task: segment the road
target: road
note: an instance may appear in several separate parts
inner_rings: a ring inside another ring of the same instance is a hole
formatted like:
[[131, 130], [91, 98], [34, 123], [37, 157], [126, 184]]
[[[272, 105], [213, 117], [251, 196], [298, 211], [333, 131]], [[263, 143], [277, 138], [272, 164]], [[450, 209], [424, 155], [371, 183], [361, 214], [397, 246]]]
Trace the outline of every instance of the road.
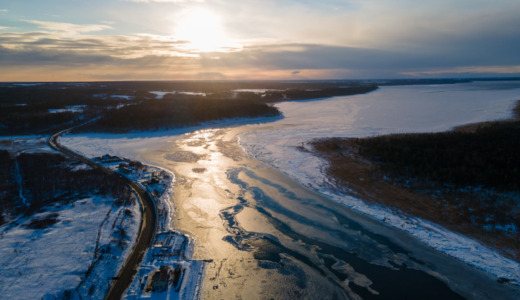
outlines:
[[131, 283], [133, 278], [136, 273], [145, 252], [150, 246], [153, 240], [155, 234], [157, 222], [157, 218], [154, 200], [141, 186], [122, 175], [91, 160], [59, 144], [58, 139], [62, 134], [69, 132], [73, 128], [70, 128], [59, 132], [51, 136], [48, 142], [49, 146], [65, 154], [81, 161], [93, 167], [97, 168], [114, 177], [114, 180], [122, 180], [133, 189], [138, 197], [142, 208], [142, 219], [136, 242], [128, 257], [116, 276], [105, 299], [121, 299], [124, 292]]

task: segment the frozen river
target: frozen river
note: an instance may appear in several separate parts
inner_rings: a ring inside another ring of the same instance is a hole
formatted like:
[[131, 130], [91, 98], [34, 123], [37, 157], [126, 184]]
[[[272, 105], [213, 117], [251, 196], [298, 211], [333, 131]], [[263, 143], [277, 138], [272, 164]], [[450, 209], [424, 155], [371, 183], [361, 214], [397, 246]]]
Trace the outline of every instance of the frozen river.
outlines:
[[[175, 135], [156, 133], [154, 137], [142, 134], [121, 136], [109, 135], [70, 136], [62, 139], [63, 144], [91, 156], [108, 153], [136, 158], [172, 171], [176, 176], [174, 203], [176, 211], [172, 226], [189, 234], [195, 240], [194, 259], [213, 260], [207, 264], [200, 296], [204, 299], [369, 299], [373, 298], [446, 299], [473, 298], [478, 299], [515, 299], [520, 295], [518, 286], [498, 283], [496, 274], [482, 271], [438, 251], [419, 240], [413, 232], [400, 230], [377, 220], [387, 212], [359, 204], [359, 199], [327, 193], [327, 184], [321, 170], [322, 162], [297, 148], [313, 138], [332, 136], [364, 136], [394, 132], [419, 132], [444, 130], [460, 124], [511, 117], [510, 109], [520, 97], [520, 85], [516, 83], [479, 83], [439, 86], [386, 87], [369, 94], [314, 101], [278, 103], [285, 118], [258, 124], [204, 129]], [[518, 267], [499, 257], [495, 262], [497, 269], [513, 272]], [[459, 248], [457, 254], [464, 250], [470, 256], [488, 250]]]

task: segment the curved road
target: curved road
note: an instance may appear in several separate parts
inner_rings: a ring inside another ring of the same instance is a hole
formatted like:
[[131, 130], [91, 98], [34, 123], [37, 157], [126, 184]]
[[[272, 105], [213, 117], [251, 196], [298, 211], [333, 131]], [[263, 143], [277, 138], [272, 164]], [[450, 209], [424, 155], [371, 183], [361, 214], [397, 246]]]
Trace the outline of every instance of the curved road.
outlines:
[[121, 299], [124, 292], [131, 283], [133, 278], [136, 273], [145, 252], [150, 246], [155, 234], [157, 217], [155, 205], [153, 198], [141, 186], [122, 175], [91, 160], [75, 152], [74, 152], [59, 144], [58, 139], [62, 134], [67, 133], [74, 128], [70, 128], [54, 134], [50, 137], [48, 142], [49, 146], [65, 154], [81, 161], [93, 167], [97, 168], [114, 177], [114, 180], [122, 180], [136, 192], [142, 207], [142, 219], [136, 242], [128, 257], [116, 276], [105, 299]]

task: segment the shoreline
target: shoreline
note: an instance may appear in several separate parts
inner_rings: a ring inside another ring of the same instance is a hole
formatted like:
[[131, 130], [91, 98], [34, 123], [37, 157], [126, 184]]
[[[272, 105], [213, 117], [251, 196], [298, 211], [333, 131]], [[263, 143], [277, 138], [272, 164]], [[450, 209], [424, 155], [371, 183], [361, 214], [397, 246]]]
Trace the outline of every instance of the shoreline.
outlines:
[[[422, 217], [428, 213], [423, 211], [423, 216], [401, 206], [392, 205], [392, 198], [404, 198], [412, 201], [427, 197], [409, 189], [385, 182], [387, 176], [382, 176], [374, 164], [361, 156], [357, 153], [355, 144], [350, 138], [340, 138], [346, 147], [341, 149], [341, 157], [332, 153], [326, 153], [316, 149], [320, 142], [332, 141], [333, 137], [318, 141], [311, 141], [299, 148], [326, 162], [321, 171], [323, 176], [328, 177], [326, 186], [315, 187], [307, 185], [311, 188], [355, 210], [389, 225], [405, 231], [431, 247], [477, 268], [496, 276], [498, 281], [504, 283], [508, 282], [515, 285], [520, 285], [520, 263], [512, 258], [513, 253], [500, 249], [500, 245], [494, 245], [487, 239], [466, 233], [447, 227], [445, 223]], [[520, 121], [520, 99], [513, 109], [514, 116], [510, 119], [473, 123], [454, 127], [448, 131], [473, 132], [479, 128], [496, 124]], [[336, 178], [327, 171], [328, 167], [339, 162], [340, 159], [349, 165], [347, 173], [347, 181]], [[379, 172], [378, 177], [373, 175]]]
[[[333, 202], [340, 204], [356, 213], [369, 218], [390, 228], [397, 229], [409, 235], [419, 242], [439, 252], [484, 272], [498, 281], [512, 283], [516, 286], [520, 286], [519, 263], [503, 256], [494, 249], [485, 246], [475, 239], [449, 230], [427, 220], [403, 215], [381, 205], [376, 205], [366, 202], [355, 196], [340, 192], [332, 188], [331, 182], [326, 178], [323, 184], [317, 183], [306, 177], [300, 177], [295, 173], [281, 169], [272, 163], [263, 162], [271, 167], [281, 172], [299, 184], [311, 190], [328, 198]], [[325, 161], [321, 157], [315, 156], [315, 159]], [[465, 253], [466, 249], [475, 252]], [[305, 151], [311, 152], [311, 150], [305, 148]], [[503, 281], [499, 278], [508, 278]], [[320, 176], [326, 176], [323, 172]], [[303, 147], [308, 146], [304, 143]]]
[[[159, 165], [163, 166], [158, 160], [154, 159], [149, 159], [155, 155], [158, 157], [165, 153], [162, 147], [166, 147], [166, 149], [170, 149], [169, 143], [177, 138], [172, 137], [172, 139], [160, 140], [152, 139], [154, 138], [149, 139], [140, 134], [129, 140], [124, 137], [124, 135], [119, 137], [116, 142], [108, 143], [111, 145], [105, 144], [106, 140], [100, 139], [93, 139], [87, 138], [87, 145], [94, 142], [102, 142], [98, 145], [103, 149], [107, 149], [111, 148], [110, 153], [126, 153], [125, 156], [128, 155], [135, 158], [138, 152], [144, 151], [148, 159], [140, 155], [138, 160], [151, 162], [152, 160], [154, 165]], [[371, 214], [363, 211], [365, 203], [361, 203], [355, 202], [358, 200], [351, 197], [346, 197], [343, 195], [334, 195], [333, 192], [327, 191], [323, 192], [327, 186], [321, 186], [319, 181], [317, 186], [313, 186], [314, 183], [308, 184], [304, 181], [309, 178], [303, 178], [304, 180], [298, 180], [298, 174], [289, 174], [291, 170], [287, 169], [282, 169], [281, 171], [286, 174], [289, 175], [303, 186], [319, 192], [328, 196], [328, 198], [338, 203], [343, 203], [347, 207], [354, 207], [357, 212], [361, 212], [361, 215], [370, 216]], [[388, 228], [394, 227], [402, 230], [403, 234], [406, 235], [406, 230], [403, 230], [400, 225], [412, 227], [415, 225], [410, 222], [404, 222], [401, 218], [395, 221], [396, 226], [389, 226]], [[198, 253], [197, 258], [205, 258], [204, 254], [210, 253], [214, 254], [216, 253], [220, 253], [222, 249], [211, 249], [217, 251], [213, 253], [210, 249], [197, 248]], [[205, 138], [205, 133], [208, 129], [206, 128], [198, 133], [191, 134], [202, 142]], [[195, 173], [191, 173], [191, 167], [187, 168], [182, 168], [182, 174], [186, 170], [191, 177], [197, 178], [201, 176], [196, 174], [194, 168], [193, 171]], [[222, 242], [220, 238], [216, 238], [215, 242], [225, 248], [230, 246]], [[195, 228], [193, 229], [195, 232], [200, 230], [201, 234], [207, 230], [213, 230], [209, 228], [201, 227], [199, 228]], [[184, 217], [194, 217], [195, 215], [192, 216], [193, 212], [202, 213], [206, 211], [199, 211], [191, 210], [193, 211], [186, 211], [190, 213]], [[211, 263], [209, 269], [210, 270], [218, 269], [217, 263]], [[178, 180], [188, 188], [187, 184], [191, 185], [191, 182], [183, 182], [183, 178], [179, 177]], [[434, 233], [436, 229], [434, 224], [430, 224], [430, 231]], [[200, 144], [189, 142], [187, 146], [191, 147], [195, 147]], [[377, 211], [377, 207], [374, 214], [384, 216], [385, 212]], [[133, 149], [129, 149], [126, 147], [122, 147], [129, 144], [133, 144]], [[395, 216], [390, 213], [388, 216], [389, 218], [388, 222], [393, 221], [389, 219], [393, 217]], [[171, 164], [171, 162], [165, 161], [160, 161], [166, 163], [164, 166], [167, 166]], [[248, 157], [255, 157], [253, 153], [253, 155], [248, 151], [245, 153], [249, 153]], [[383, 217], [379, 218], [372, 216], [371, 219], [376, 219], [383, 220]], [[207, 291], [211, 291], [212, 286], [206, 286]], [[211, 239], [215, 238], [214, 233], [210, 236], [207, 237]], [[195, 207], [195, 202], [192, 203], [188, 202], [187, 205], [192, 205]], [[418, 239], [414, 239], [414, 243], [419, 241], [421, 239], [419, 237]], [[149, 145], [150, 143], [155, 145], [150, 149]], [[215, 220], [220, 220], [219, 216], [215, 216]], [[209, 285], [211, 283], [206, 281], [205, 285]], [[266, 124], [265, 123], [266, 128], [272, 125]], [[161, 146], [155, 144], [160, 141]], [[501, 270], [497, 268], [496, 272], [501, 272]], [[153, 153], [148, 150], [157, 149], [153, 151]], [[267, 163], [267, 165], [273, 166], [273, 164]], [[250, 128], [247, 128], [246, 131], [250, 131]], [[257, 160], [262, 161], [264, 160], [256, 158]], [[208, 195], [201, 195], [205, 198]], [[255, 127], [259, 125], [249, 125]], [[468, 247], [473, 247], [470, 243]], [[276, 169], [281, 170], [275, 166], [274, 166]], [[171, 170], [168, 166], [166, 169]], [[219, 196], [227, 195], [228, 194], [223, 194]], [[213, 128], [213, 130], [217, 130], [217, 128]], [[164, 133], [163, 135], [158, 135], [164, 137]], [[127, 149], [123, 151], [122, 148]], [[214, 169], [207, 169], [212, 171]], [[187, 148], [182, 150], [188, 150]], [[218, 159], [213, 161], [219, 161]], [[179, 190], [175, 191], [179, 193]], [[221, 203], [217, 205], [221, 206]], [[369, 206], [368, 209], [372, 209]], [[218, 221], [219, 224], [222, 221]], [[210, 130], [209, 132], [214, 132]], [[509, 271], [512, 269], [510, 267]], [[481, 259], [485, 260], [486, 258]], [[441, 247], [444, 245], [440, 245]], [[228, 265], [231, 263], [227, 263]], [[227, 142], [227, 136], [226, 139]]]
[[[224, 259], [237, 250], [221, 238], [230, 233], [221, 226], [222, 220], [218, 210], [207, 210], [203, 207], [220, 208], [234, 207], [237, 201], [227, 197], [239, 192], [232, 189], [220, 192], [206, 189], [211, 186], [217, 189], [220, 187], [220, 180], [211, 179], [221, 170], [227, 169], [218, 167], [213, 163], [222, 162], [241, 165], [249, 155], [241, 151], [233, 151], [219, 141], [236, 145], [235, 137], [251, 128], [238, 127], [237, 130], [221, 130], [217, 128], [200, 130], [186, 135], [173, 136], [160, 142], [154, 139], [142, 141], [138, 139], [129, 140], [119, 139], [108, 142], [103, 139], [84, 138], [83, 143], [75, 139], [67, 140], [86, 153], [104, 153], [110, 149], [109, 153], [115, 153], [141, 161], [145, 164], [157, 166], [170, 171], [179, 172], [180, 177], [176, 178], [175, 198], [185, 198], [182, 203], [175, 201], [176, 211], [174, 226], [194, 234], [194, 259], [199, 260], [211, 258], [215, 261], [208, 263], [202, 272], [204, 277], [198, 286], [201, 297], [224, 295], [231, 296], [243, 289], [233, 289], [234, 284], [242, 284], [243, 277], [225, 276], [220, 270], [230, 270], [234, 273], [240, 270], [246, 271], [256, 267], [256, 261], [246, 253], [238, 251], [241, 255], [229, 260]], [[472, 289], [463, 281], [459, 281], [463, 276], [460, 270], [471, 270], [470, 265], [459, 266], [457, 262], [438, 252], [435, 256], [443, 262], [450, 261], [446, 274], [457, 273], [456, 282], [452, 287], [456, 290], [461, 289], [467, 293]], [[376, 221], [364, 213], [356, 214], [361, 219], [365, 219], [384, 232], [394, 232], [392, 239], [408, 244], [407, 233], [393, 228]], [[176, 148], [182, 152], [191, 151], [198, 154], [202, 160], [192, 166], [189, 156], [162, 157]], [[250, 219], [252, 211], [245, 208], [238, 220], [245, 225], [245, 230], [253, 230], [253, 225], [257, 226], [264, 224]], [[488, 291], [496, 290], [500, 285], [488, 273], [471, 271], [473, 278], [487, 279], [478, 282], [493, 281]], [[411, 244], [418, 246], [422, 255], [431, 251], [417, 239], [412, 239]], [[262, 276], [256, 270], [250, 279], [255, 282], [262, 283]], [[341, 202], [329, 196], [329, 203], [342, 207]], [[213, 156], [207, 153], [218, 149], [223, 150], [222, 155]], [[290, 180], [289, 183], [307, 190], [308, 186]], [[185, 141], [176, 146], [170, 144], [181, 137]], [[191, 195], [195, 187], [204, 189]], [[131, 142], [134, 146], [130, 150], [125, 142]], [[201, 207], [199, 202], [203, 200], [209, 202]], [[202, 147], [210, 142], [210, 149]], [[201, 170], [195, 168], [207, 168], [202, 175]], [[253, 160], [249, 162], [253, 166], [258, 164]], [[439, 278], [448, 283], [448, 279]], [[458, 268], [451, 268], [451, 263]], [[217, 285], [221, 287], [215, 291]], [[227, 177], [222, 173], [222, 178]], [[229, 288], [224, 288], [227, 283]], [[233, 157], [239, 160], [234, 161]]]

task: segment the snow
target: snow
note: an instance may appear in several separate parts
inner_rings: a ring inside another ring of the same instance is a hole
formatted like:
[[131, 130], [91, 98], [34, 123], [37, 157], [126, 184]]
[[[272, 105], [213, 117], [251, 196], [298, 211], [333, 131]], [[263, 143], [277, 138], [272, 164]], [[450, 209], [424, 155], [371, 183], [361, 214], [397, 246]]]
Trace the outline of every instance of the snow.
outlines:
[[49, 113], [61, 113], [65, 112], [80, 113], [84, 111], [87, 106], [88, 105], [75, 105], [71, 106], [67, 106], [66, 108], [62, 109], [48, 109]]
[[152, 149], [157, 149], [162, 145], [166, 145], [183, 134], [201, 129], [212, 127], [222, 127], [271, 122], [281, 118], [275, 117], [259, 117], [255, 118], [242, 118], [228, 119], [204, 123], [198, 126], [148, 132], [136, 132], [121, 134], [95, 133], [73, 134], [67, 134], [60, 137], [60, 143], [90, 158], [104, 155], [108, 153], [115, 156], [124, 157], [134, 160], [141, 160], [140, 154]]
[[344, 97], [336, 97], [319, 101], [285, 102], [276, 105], [286, 117], [274, 123], [250, 126], [250, 130], [240, 136], [240, 143], [244, 150], [257, 159], [277, 168], [297, 181], [319, 192], [344, 205], [409, 233], [432, 247], [497, 276], [511, 279], [520, 284], [520, 264], [502, 256], [495, 251], [470, 238], [453, 232], [425, 220], [399, 215], [387, 208], [368, 204], [359, 199], [333, 191], [324, 170], [325, 161], [315, 156], [309, 151], [300, 151], [297, 146], [311, 151], [309, 142], [317, 138], [334, 137], [362, 137], [395, 133], [444, 131], [460, 125], [491, 120], [507, 119], [512, 116], [511, 109], [520, 98], [520, 81], [496, 83], [483, 82], [448, 85], [383, 87], [369, 94]]
[[371, 93], [361, 95], [337, 97], [316, 101], [303, 101], [285, 102], [275, 105], [282, 111], [284, 118], [274, 123], [250, 126], [250, 131], [240, 136], [240, 143], [246, 151], [257, 159], [276, 167], [308, 186], [318, 186], [328, 181], [320, 170], [325, 162], [309, 153], [297, 151], [296, 147], [309, 147], [305, 144], [313, 139], [331, 137], [363, 137], [393, 133], [416, 132], [430, 132], [447, 130], [459, 125], [484, 121], [510, 118], [512, 114], [511, 109], [520, 97], [520, 82], [510, 83], [510, 89], [492, 89], [484, 84], [466, 84], [427, 86], [409, 86], [383, 87]]
[[[316, 138], [333, 137], [362, 137], [401, 132], [427, 132], [447, 130], [459, 125], [490, 120], [506, 119], [512, 116], [511, 109], [520, 98], [520, 82], [509, 82], [496, 83], [479, 82], [449, 85], [383, 87], [369, 94], [332, 98], [316, 101], [285, 102], [275, 105], [284, 113], [284, 118], [265, 118], [221, 121], [204, 124], [200, 126], [166, 131], [123, 134], [93, 134], [67, 135], [60, 138], [63, 144], [90, 157], [100, 156], [108, 153], [140, 161], [140, 153], [165, 147], [174, 139], [187, 132], [207, 127], [220, 127], [241, 125], [245, 133], [239, 136], [242, 147], [252, 156], [279, 169], [297, 181], [319, 192], [344, 205], [409, 233], [432, 247], [497, 276], [514, 280], [520, 284], [520, 264], [504, 257], [475, 240], [448, 230], [425, 220], [399, 215], [386, 208], [368, 204], [359, 199], [333, 191], [324, 170], [325, 162], [309, 152], [301, 151], [296, 147], [309, 148], [308, 142]], [[156, 267], [151, 265], [142, 267], [142, 275]], [[246, 125], [253, 122], [259, 123], [254, 125]], [[192, 266], [196, 271], [200, 266]]]
[[26, 86], [24, 87], [37, 86], [43, 85], [46, 83], [11, 83], [11, 86]]
[[[121, 259], [117, 265], [112, 261], [96, 265], [91, 272], [97, 276], [91, 276], [85, 280], [85, 273], [93, 261], [97, 238], [99, 232], [99, 245], [104, 248], [111, 242], [113, 230], [111, 224], [117, 220], [118, 210], [128, 207], [115, 208], [111, 205], [114, 199], [92, 196], [71, 203], [49, 207], [44, 212], [38, 213], [30, 217], [24, 217], [17, 220], [17, 224], [0, 226], [0, 263], [2, 267], [0, 271], [0, 290], [4, 299], [41, 299], [46, 296], [46, 299], [53, 299], [63, 294], [67, 290], [73, 290], [81, 284], [88, 289], [92, 285], [97, 286], [97, 291], [93, 291], [93, 295], [101, 299], [106, 291], [107, 278], [111, 277], [119, 267]], [[32, 229], [25, 227], [35, 218], [43, 219], [51, 213], [58, 213], [57, 223], [45, 229]], [[135, 219], [127, 221], [126, 228], [131, 240], [135, 239], [138, 229], [140, 216], [138, 207], [133, 207]], [[110, 255], [118, 255], [116, 246]], [[78, 292], [86, 296], [80, 287]]]
[[[156, 199], [157, 225], [158, 231], [152, 247], [145, 252], [143, 260], [132, 283], [122, 298], [129, 299], [140, 299], [144, 298], [155, 299], [195, 299], [200, 289], [200, 283], [203, 277], [204, 262], [190, 259], [193, 254], [193, 240], [171, 227], [173, 219], [174, 207], [173, 199], [175, 176], [172, 172], [155, 166], [145, 165], [145, 171], [129, 168], [123, 174], [128, 178], [137, 183], [151, 194], [160, 195]], [[183, 269], [182, 280], [177, 288], [170, 284], [165, 292], [156, 292], [144, 291], [142, 287], [146, 285], [152, 273], [159, 269], [163, 265], [174, 267], [178, 265]], [[112, 161], [109, 159], [104, 162], [97, 160], [106, 167], [115, 171], [120, 170], [120, 163], [128, 164], [129, 160], [116, 158]], [[153, 184], [149, 183], [154, 172], [160, 181]], [[164, 250], [168, 253], [164, 255]]]
[[[191, 260], [193, 253], [193, 240], [187, 236], [177, 231], [171, 227], [174, 210], [174, 206], [171, 200], [173, 197], [173, 185], [174, 181], [171, 179], [163, 189], [163, 193], [157, 201], [158, 221], [158, 232], [151, 248], [146, 251], [142, 262], [132, 283], [123, 296], [124, 299], [197, 299], [203, 277], [204, 269], [204, 261]], [[165, 292], [152, 292], [143, 290], [143, 288], [149, 281], [153, 272], [157, 271], [163, 265], [175, 267], [180, 266], [183, 272], [181, 281], [177, 289], [171, 283]], [[168, 174], [170, 178], [174, 178], [174, 174], [166, 170], [155, 167], [150, 167], [151, 169], [158, 169]]]
[[21, 174], [19, 164], [17, 159], [15, 159], [15, 177], [17, 185], [19, 189], [19, 196], [25, 206], [30, 204], [24, 196], [23, 189], [22, 175]]
[[120, 99], [131, 100], [135, 98], [133, 96], [125, 95], [111, 95], [110, 97], [114, 99]]
[[151, 91], [150, 93], [154, 94], [156, 95], [156, 99], [161, 99], [167, 94], [175, 94], [175, 91]]
[[[68, 203], [62, 202], [51, 204], [31, 216], [11, 216], [10, 222], [0, 226], [0, 279], [1, 299], [63, 299], [70, 296], [76, 299], [80, 297], [102, 299], [107, 292], [109, 280], [118, 271], [136, 239], [141, 219], [140, 208], [136, 200], [120, 206], [114, 205], [113, 197], [94, 195], [71, 195]], [[0, 140], [0, 147], [10, 151], [14, 157], [22, 153], [56, 152], [47, 146], [45, 137], [36, 136], [31, 138], [19, 138]], [[42, 229], [27, 227], [35, 220], [43, 220], [55, 218], [58, 222]], [[20, 196], [24, 204], [30, 204], [23, 196], [20, 173], [16, 162], [16, 179], [18, 183]], [[88, 165], [72, 161], [69, 165], [72, 171], [91, 169]], [[121, 237], [122, 231], [126, 237]]]
[[[204, 262], [190, 259], [193, 254], [193, 240], [171, 227], [174, 210], [174, 203], [170, 200], [173, 198], [175, 175], [171, 172], [155, 166], [145, 165], [138, 169], [131, 167], [129, 159], [105, 154], [97, 155], [106, 149], [93, 146], [96, 151], [87, 151], [82, 153], [92, 157], [98, 163], [125, 176], [138, 184], [153, 195], [160, 195], [155, 198], [158, 220], [156, 238], [154, 245], [162, 245], [152, 247], [145, 252], [143, 260], [132, 283], [123, 297], [127, 299], [139, 299], [143, 298], [158, 299], [195, 299], [199, 292], [201, 279], [203, 278]], [[170, 285], [167, 291], [161, 293], [143, 291], [142, 286], [146, 285], [151, 274], [157, 270], [163, 265], [174, 266], [180, 265], [183, 271], [182, 280], [177, 288]], [[167, 246], [160, 237], [170, 241], [170, 250], [176, 250], [175, 255], [160, 256], [156, 254]], [[150, 183], [153, 173], [155, 173], [160, 182]], [[127, 143], [122, 149], [133, 149]], [[112, 268], [113, 272], [108, 274], [116, 274], [118, 270]], [[65, 143], [66, 147], [70, 147], [70, 143]], [[126, 167], [123, 171], [120, 166]], [[101, 299], [104, 294], [99, 294]], [[145, 144], [149, 141], [145, 139]], [[108, 152], [112, 154], [116, 151]], [[76, 151], [78, 149], [71, 147]]]
[[149, 92], [156, 95], [156, 99], [163, 99], [164, 96], [168, 94], [173, 94], [171, 95], [178, 94], [190, 95], [199, 96], [204, 96], [208, 95], [204, 92], [199, 92], [181, 91], [177, 91], [171, 90], [173, 91], [151, 91]]
[[181, 94], [189, 95], [200, 96], [204, 96], [205, 98], [206, 94], [205, 92], [196, 92], [184, 91], [180, 91], [176, 93]]
[[232, 91], [237, 93], [244, 92], [248, 92], [258, 94], [263, 94], [267, 92], [274, 91], [282, 91], [278, 89], [237, 89]]

